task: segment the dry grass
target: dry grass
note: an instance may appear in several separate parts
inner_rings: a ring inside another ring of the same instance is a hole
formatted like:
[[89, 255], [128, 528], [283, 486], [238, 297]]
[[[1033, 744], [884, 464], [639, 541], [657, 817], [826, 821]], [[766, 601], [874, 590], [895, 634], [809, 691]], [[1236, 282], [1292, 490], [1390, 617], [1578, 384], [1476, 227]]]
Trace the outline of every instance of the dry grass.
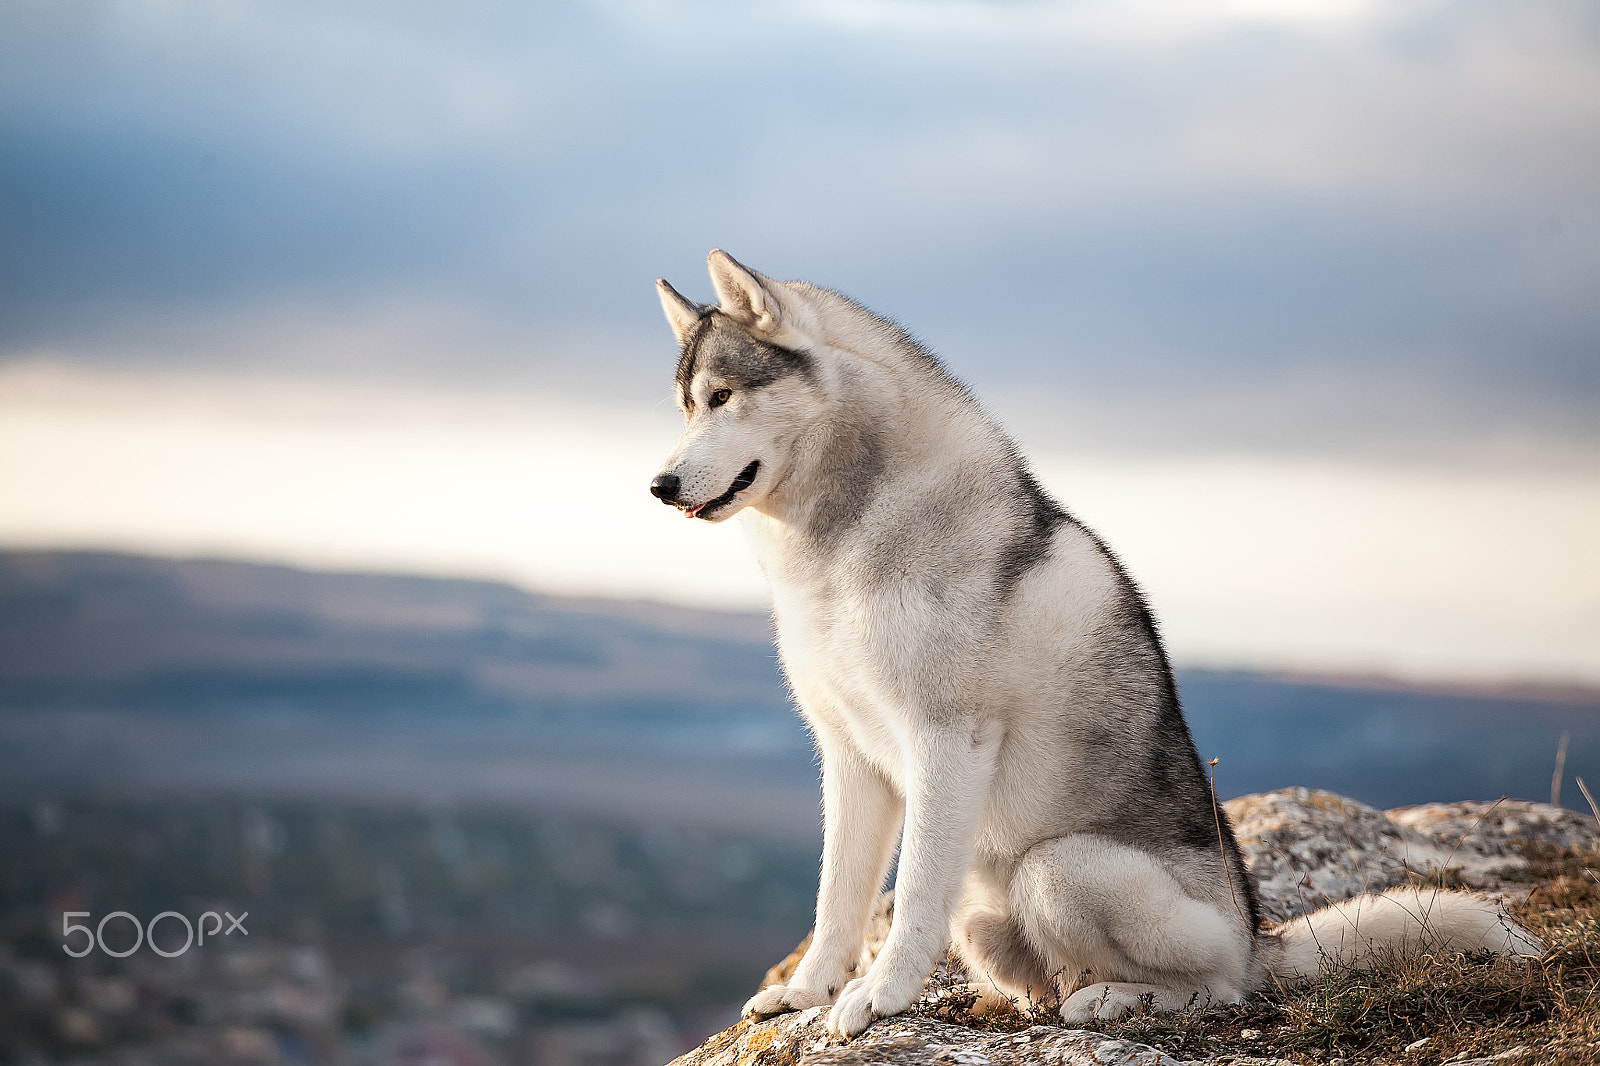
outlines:
[[[1307, 988], [1266, 990], [1238, 1007], [1138, 1016], [1100, 1026], [1104, 1032], [1156, 1046], [1179, 1059], [1196, 1059], [1234, 1055], [1340, 1066], [1372, 1063], [1422, 1066], [1495, 1057], [1506, 1066], [1600, 1066], [1600, 851], [1565, 851], [1531, 847], [1526, 850], [1533, 887], [1527, 899], [1511, 908], [1515, 918], [1551, 948], [1541, 960], [1433, 955], [1397, 960], [1378, 972], [1335, 972]], [[986, 1029], [1015, 1030], [1034, 1024], [1060, 1024], [1050, 1015], [1011, 1009], [974, 1017], [975, 996], [947, 978], [917, 1012]]]

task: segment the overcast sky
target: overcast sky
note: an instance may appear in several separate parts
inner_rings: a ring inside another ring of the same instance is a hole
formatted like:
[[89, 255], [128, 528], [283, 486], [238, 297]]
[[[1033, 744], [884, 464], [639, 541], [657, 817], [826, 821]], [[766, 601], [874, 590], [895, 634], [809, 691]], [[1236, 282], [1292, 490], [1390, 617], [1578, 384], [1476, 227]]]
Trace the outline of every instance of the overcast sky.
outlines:
[[772, 273], [833, 285], [903, 320], [984, 390], [1047, 390], [1140, 407], [1176, 397], [1247, 395], [1220, 427], [1199, 416], [1180, 433], [1250, 445], [1360, 446], [1430, 435], [1595, 439], [1600, 375], [1600, 11], [1587, 1], [1225, 0], [1064, 2], [612, 3], [18, 2], [0, 14], [0, 342], [13, 357], [42, 349], [218, 363], [295, 357], [241, 341], [265, 320], [333, 331], [359, 321], [405, 319], [414, 345], [379, 370], [520, 377], [606, 371], [608, 387], [657, 396], [667, 353], [648, 282], [663, 273], [704, 295], [702, 255], [715, 244]]
[[[1483, 497], [1521, 525], [1481, 551], [1511, 551], [1555, 528], [1550, 586], [1570, 589], [1539, 631], [1600, 635], [1600, 578], [1569, 524], [1596, 507], [1600, 461], [1600, 9], [1586, 0], [1134, 0], [826, 3], [606, 2], [576, 5], [15, 0], [0, 7], [0, 381], [11, 388], [10, 451], [0, 461], [14, 503], [0, 530], [12, 543], [88, 542], [274, 555], [268, 542], [312, 544], [327, 501], [279, 502], [282, 531], [206, 539], [199, 516], [161, 535], [49, 489], [70, 419], [115, 408], [123, 437], [252, 381], [293, 382], [293, 395], [360, 382], [398, 395], [523, 396], [529, 427], [580, 471], [598, 420], [555, 440], [551, 412], [593, 409], [636, 429], [639, 455], [670, 447], [670, 343], [650, 285], [658, 274], [705, 299], [704, 252], [719, 245], [765, 272], [836, 287], [897, 318], [937, 349], [1038, 454], [1162, 471], [1125, 484], [1135, 498], [1195, 458], [1257, 471], [1260, 502], [1332, 464], [1369, 487], [1341, 504], [1394, 498], [1383, 478], [1487, 479], [1438, 513], [1473, 515], [1472, 493], [1538, 482], [1551, 506]], [[583, 568], [520, 563], [460, 541], [436, 545], [440, 568], [504, 573], [538, 584]], [[425, 565], [428, 553], [385, 555], [372, 535], [332, 554], [280, 549], [280, 557]], [[759, 579], [743, 570], [709, 601], [757, 602]], [[1450, 535], [1423, 523], [1400, 536], [1418, 547]], [[1135, 512], [1110, 508], [1107, 521], [1138, 538]], [[1504, 565], [1496, 597], [1528, 583]]]

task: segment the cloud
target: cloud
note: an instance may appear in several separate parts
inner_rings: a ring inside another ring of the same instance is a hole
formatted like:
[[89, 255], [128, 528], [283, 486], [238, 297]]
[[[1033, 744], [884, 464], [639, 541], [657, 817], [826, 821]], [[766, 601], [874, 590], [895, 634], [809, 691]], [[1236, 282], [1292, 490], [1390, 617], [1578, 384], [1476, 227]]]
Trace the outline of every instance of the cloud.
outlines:
[[[1441, 434], [1593, 436], [1600, 381], [1591, 343], [1600, 328], [1600, 36], [1586, 6], [1563, 0], [1489, 3], [1233, 0], [1199, 3], [876, 2], [859, 4], [599, 3], [584, 5], [199, 4], [12, 5], [0, 56], [0, 351], [114, 358], [188, 322], [173, 357], [259, 365], [297, 355], [237, 342], [237, 325], [298, 315], [314, 333], [327, 321], [385, 323], [399, 307], [447, 308], [463, 343], [439, 343], [434, 372], [563, 374], [605, 347], [619, 375], [652, 370], [662, 341], [648, 282], [661, 273], [703, 289], [701, 255], [718, 244], [775, 273], [829, 283], [905, 320], [983, 389], [1024, 388], [1142, 399], [1149, 411], [1206, 392], [1291, 397], [1325, 381], [1331, 394], [1419, 395], [1425, 424]], [[1410, 434], [1414, 423], [1380, 402], [1342, 438]], [[523, 349], [484, 336], [538, 338]]]

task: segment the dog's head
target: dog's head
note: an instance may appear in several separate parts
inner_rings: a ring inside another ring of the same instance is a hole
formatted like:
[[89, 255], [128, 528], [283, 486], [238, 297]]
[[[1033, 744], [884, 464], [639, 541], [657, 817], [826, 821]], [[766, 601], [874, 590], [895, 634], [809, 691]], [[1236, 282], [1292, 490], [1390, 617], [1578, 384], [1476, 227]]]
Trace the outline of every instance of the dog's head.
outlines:
[[805, 307], [794, 288], [749, 270], [718, 249], [708, 255], [708, 265], [718, 304], [702, 305], [686, 299], [664, 280], [656, 282], [662, 307], [681, 348], [675, 383], [678, 401], [685, 418], [685, 431], [650, 487], [654, 496], [696, 518], [717, 522], [762, 501], [783, 478], [797, 441], [818, 416], [820, 401], [814, 386], [817, 368], [805, 330]]

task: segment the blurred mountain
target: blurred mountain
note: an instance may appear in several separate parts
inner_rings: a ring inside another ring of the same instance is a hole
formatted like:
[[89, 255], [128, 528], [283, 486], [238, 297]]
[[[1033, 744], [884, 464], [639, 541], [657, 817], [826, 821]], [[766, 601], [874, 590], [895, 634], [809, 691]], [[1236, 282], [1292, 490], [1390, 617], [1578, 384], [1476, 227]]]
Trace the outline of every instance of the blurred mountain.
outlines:
[[1585, 777], [1591, 788], [1600, 783], [1600, 694], [1592, 690], [1531, 686], [1413, 686], [1379, 678], [1313, 678], [1214, 671], [1179, 671], [1179, 686], [1201, 758], [1217, 757], [1216, 789], [1223, 798], [1299, 785], [1336, 791], [1381, 808], [1449, 800], [1511, 798], [1549, 801], [1558, 745], [1567, 734], [1561, 803], [1588, 814], [1589, 808], [1574, 785], [1574, 776]]
[[524, 801], [638, 818], [722, 825], [810, 836], [819, 822], [810, 744], [788, 706], [766, 618], [630, 602], [549, 597], [487, 582], [381, 575], [317, 573], [226, 561], [174, 560], [96, 553], [0, 552], [0, 788], [23, 793], [90, 787], [105, 791], [220, 789], [258, 794]]
[[[113, 791], [221, 789], [258, 794], [529, 801], [651, 821], [673, 821], [808, 836], [818, 831], [816, 771], [809, 741], [787, 701], [766, 618], [649, 603], [550, 597], [490, 582], [382, 575], [316, 573], [228, 561], [159, 559], [98, 553], [0, 552], [0, 788], [26, 794], [87, 787]], [[1580, 803], [1571, 774], [1600, 782], [1600, 693], [1584, 690], [1419, 687], [1381, 680], [1179, 670], [1181, 690], [1201, 756], [1220, 758], [1216, 787], [1223, 797], [1295, 784], [1330, 789], [1378, 806], [1461, 798], [1547, 798], [1558, 739], [1568, 733], [1564, 802]]]
[[767, 618], [628, 602], [544, 596], [489, 582], [381, 575], [316, 573], [226, 561], [181, 561], [106, 554], [0, 552], [0, 699], [11, 705], [115, 704], [121, 707], [222, 713], [279, 703], [336, 714], [415, 712], [535, 713], [553, 719], [574, 711], [643, 716], [783, 711], [785, 706]]

